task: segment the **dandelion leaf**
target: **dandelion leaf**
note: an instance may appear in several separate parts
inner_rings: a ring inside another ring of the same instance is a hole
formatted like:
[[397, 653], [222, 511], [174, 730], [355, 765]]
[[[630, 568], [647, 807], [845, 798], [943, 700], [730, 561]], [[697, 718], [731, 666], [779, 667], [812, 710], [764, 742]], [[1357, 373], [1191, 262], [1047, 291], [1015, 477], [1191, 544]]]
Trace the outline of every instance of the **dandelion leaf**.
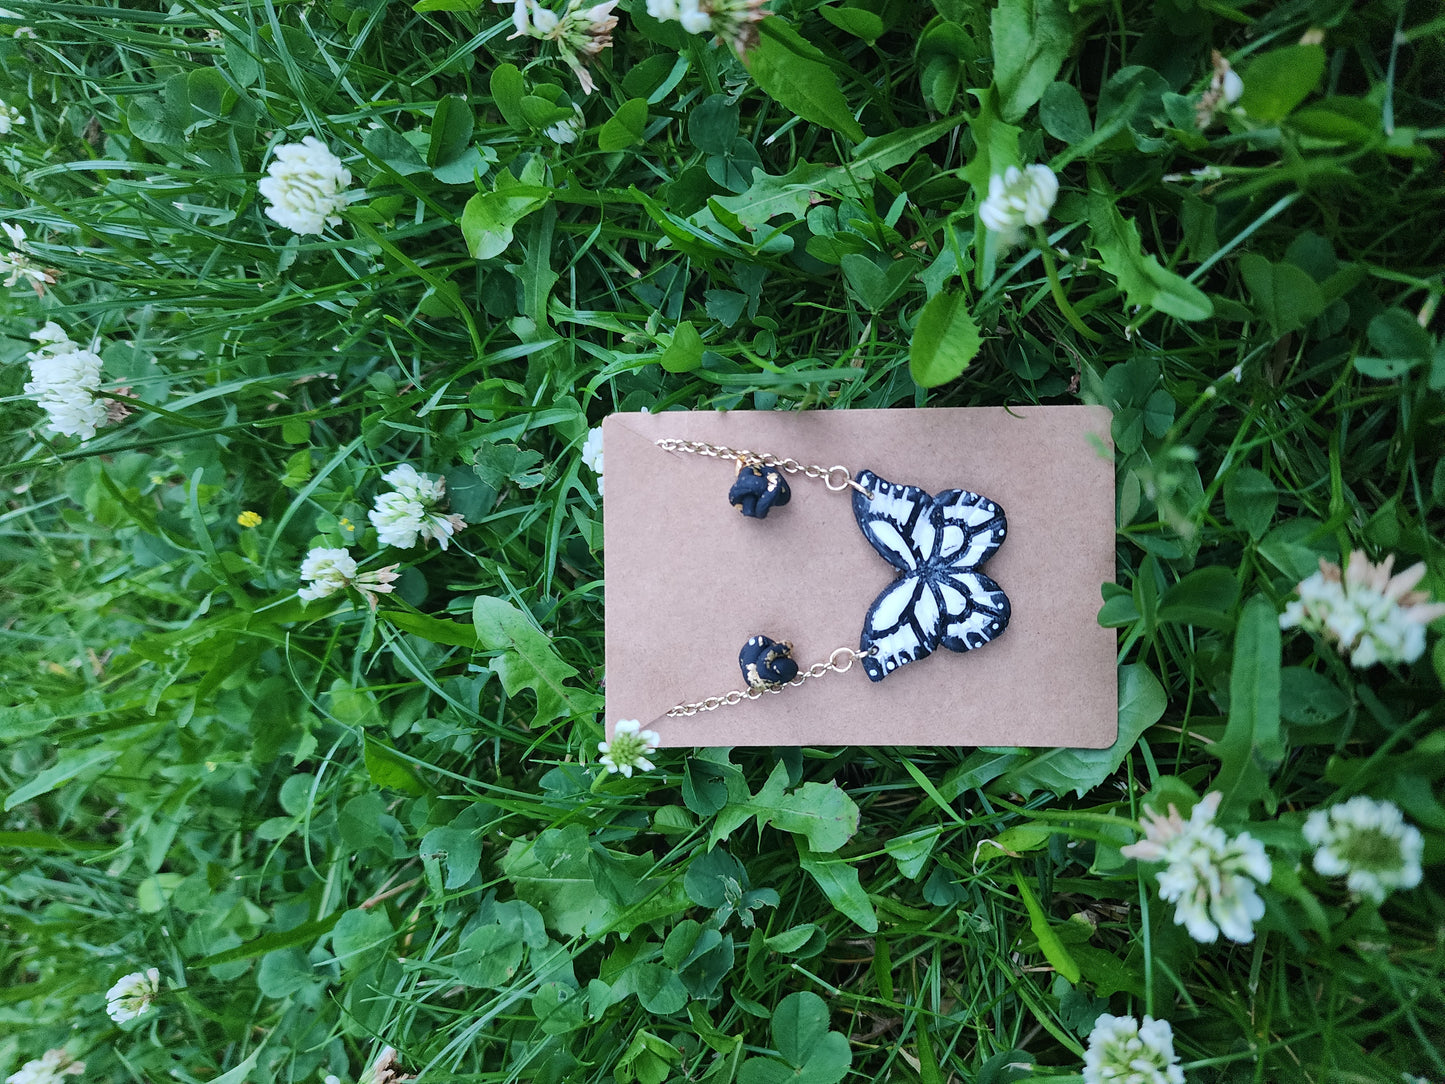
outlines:
[[1247, 602], [1237, 624], [1233, 666], [1231, 671], [1229, 713], [1223, 738], [1212, 746], [1209, 751], [1220, 758], [1220, 770], [1212, 788], [1223, 792], [1222, 810], [1242, 814], [1247, 806], [1258, 800], [1269, 800], [1269, 777], [1283, 758], [1284, 750], [1280, 732], [1281, 638], [1278, 617], [1273, 603], [1258, 595]]
[[1203, 320], [1213, 315], [1213, 304], [1207, 295], [1180, 276], [1162, 266], [1154, 255], [1143, 253], [1140, 233], [1133, 221], [1123, 217], [1117, 209], [1113, 194], [1105, 189], [1101, 176], [1091, 171], [1091, 193], [1088, 200], [1089, 220], [1093, 228], [1092, 244], [1098, 252], [1104, 269], [1114, 277], [1129, 306], [1149, 307], [1182, 320]]
[[478, 642], [484, 650], [500, 652], [489, 666], [499, 677], [508, 696], [527, 688], [536, 692], [537, 706], [531, 726], [544, 725], [554, 720], [591, 716], [602, 708], [602, 696], [568, 684], [579, 675], [577, 670], [562, 660], [549, 639], [526, 615], [503, 599], [480, 596], [474, 601], [473, 616]]

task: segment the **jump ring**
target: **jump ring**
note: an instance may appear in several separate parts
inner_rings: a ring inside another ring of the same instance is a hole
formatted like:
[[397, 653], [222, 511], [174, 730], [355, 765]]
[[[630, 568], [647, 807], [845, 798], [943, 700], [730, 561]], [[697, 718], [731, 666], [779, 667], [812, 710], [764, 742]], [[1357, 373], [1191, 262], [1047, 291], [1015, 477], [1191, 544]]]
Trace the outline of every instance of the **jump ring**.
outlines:
[[[842, 465], [836, 465], [828, 469], [823, 480], [827, 489], [834, 492], [840, 492], [853, 484], [848, 468]], [[841, 481], [836, 480], [835, 475], [841, 473]]]

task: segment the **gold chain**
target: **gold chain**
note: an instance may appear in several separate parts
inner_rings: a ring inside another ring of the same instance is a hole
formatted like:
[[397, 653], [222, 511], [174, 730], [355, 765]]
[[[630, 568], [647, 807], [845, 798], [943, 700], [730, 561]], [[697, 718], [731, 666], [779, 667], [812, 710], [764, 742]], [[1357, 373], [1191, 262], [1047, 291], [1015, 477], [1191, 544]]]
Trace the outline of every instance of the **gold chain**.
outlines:
[[666, 712], [666, 717], [690, 717], [702, 712], [711, 711], [723, 706], [737, 704], [744, 700], [755, 700], [765, 693], [778, 693], [789, 687], [801, 686], [806, 680], [819, 677], [828, 672], [846, 673], [855, 661], [876, 654], [877, 648], [873, 647], [866, 651], [859, 651], [843, 647], [833, 651], [826, 662], [816, 663], [788, 682], [750, 688], [746, 690], [734, 690], [722, 695], [710, 696], [699, 702], [679, 704]]
[[854, 480], [850, 469], [841, 465], [826, 467], [815, 465], [804, 465], [791, 458], [781, 458], [769, 453], [759, 453], [744, 449], [734, 449], [727, 446], [670, 438], [660, 438], [654, 442], [665, 451], [682, 452], [733, 460], [749, 465], [775, 467], [788, 473], [799, 474], [822, 481], [830, 491], [837, 492], [852, 488], [870, 498], [874, 495]]

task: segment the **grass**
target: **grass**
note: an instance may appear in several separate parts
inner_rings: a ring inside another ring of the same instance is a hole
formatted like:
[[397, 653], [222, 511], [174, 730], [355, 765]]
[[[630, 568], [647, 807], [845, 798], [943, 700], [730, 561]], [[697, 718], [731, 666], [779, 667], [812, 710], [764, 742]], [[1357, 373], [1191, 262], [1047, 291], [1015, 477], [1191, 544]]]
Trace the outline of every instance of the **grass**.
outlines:
[[[1267, 633], [1302, 578], [1353, 550], [1428, 564], [1424, 587], [1442, 598], [1442, 457], [1440, 21], [1408, 5], [1032, 4], [1035, 35], [1018, 41], [1024, 5], [776, 2], [751, 63], [630, 3], [584, 97], [551, 43], [518, 38], [496, 4], [12, 3], [0, 34], [0, 98], [26, 118], [0, 139], [0, 200], [54, 284], [5, 290], [0, 325], [4, 506], [0, 510], [0, 854], [0, 1072], [64, 1045], [94, 1080], [357, 1080], [389, 1044], [401, 1070], [432, 1081], [944, 1081], [1075, 1080], [1100, 1014], [1168, 1019], [1189, 1081], [1392, 1081], [1442, 1078], [1441, 653], [1361, 671], [1309, 632]], [[1102, 758], [1021, 750], [854, 748], [666, 752], [631, 780], [600, 774], [603, 581], [600, 496], [580, 453], [587, 432], [612, 410], [876, 408], [1081, 402], [1113, 408], [1119, 507], [1117, 587], [1103, 584], [1101, 622], [1119, 629], [1123, 741]], [[1253, 942], [1198, 944], [1176, 923], [1148, 865], [1124, 858], [1146, 800], [1186, 802], [1224, 792], [1221, 824], [1261, 840], [1274, 863]], [[300, 605], [296, 569], [315, 545], [378, 553], [367, 514], [383, 473], [403, 461], [445, 478], [468, 527], [449, 548], [387, 552], [402, 575], [375, 613], [354, 595]], [[1301, 830], [1308, 813], [1359, 794], [1394, 802], [1424, 834], [1425, 882], [1374, 905], [1314, 871]], [[54, 434], [24, 389], [30, 333], [50, 319], [103, 356], [106, 391], [128, 388], [130, 416], [83, 441]], [[299, 237], [267, 218], [255, 186], [280, 146], [313, 134], [346, 162], [356, 194], [335, 229]], [[1045, 235], [1005, 250], [976, 217], [992, 172], [1050, 162], [1062, 184]], [[980, 334], [964, 369], [915, 335], [925, 313], [948, 304]], [[121, 975], [155, 966], [165, 982], [153, 1011], [116, 1026], [103, 993]], [[1217, 48], [1243, 73], [1246, 95], [1202, 133], [1193, 121]], [[849, 826], [835, 839], [777, 827], [774, 803]], [[565, 145], [543, 134], [577, 104], [585, 130]], [[565, 692], [549, 698], [515, 677], [530, 664]], [[477, 598], [505, 633], [473, 642]]]

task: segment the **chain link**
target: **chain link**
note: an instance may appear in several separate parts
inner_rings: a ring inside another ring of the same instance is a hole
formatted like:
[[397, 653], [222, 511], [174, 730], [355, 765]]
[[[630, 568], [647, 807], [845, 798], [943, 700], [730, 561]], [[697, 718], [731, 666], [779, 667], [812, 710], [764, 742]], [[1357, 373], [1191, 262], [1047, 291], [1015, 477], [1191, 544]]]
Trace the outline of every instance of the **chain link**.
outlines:
[[696, 441], [690, 441], [673, 438], [659, 438], [654, 443], [666, 451], [684, 452], [723, 459], [731, 459], [747, 465], [779, 468], [786, 472], [820, 480], [830, 491], [838, 492], [851, 488], [872, 499], [873, 494], [853, 479], [851, 470], [841, 464], [828, 467], [801, 464], [793, 458], [782, 458], [771, 454]]
[[790, 687], [802, 686], [807, 680], [820, 677], [829, 672], [844, 673], [851, 669], [855, 661], [876, 654], [878, 648], [872, 647], [865, 651], [858, 651], [844, 646], [832, 651], [827, 661], [815, 663], [789, 682], [731, 691], [724, 694], [708, 697], [699, 702], [679, 704], [665, 713], [667, 717], [688, 717], [747, 700], [756, 700], [766, 693], [776, 694]]

